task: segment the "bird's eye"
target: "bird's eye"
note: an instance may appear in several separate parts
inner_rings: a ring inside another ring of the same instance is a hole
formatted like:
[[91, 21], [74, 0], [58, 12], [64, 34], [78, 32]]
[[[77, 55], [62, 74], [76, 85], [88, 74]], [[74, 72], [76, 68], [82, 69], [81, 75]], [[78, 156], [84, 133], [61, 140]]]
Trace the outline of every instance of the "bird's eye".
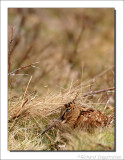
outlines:
[[65, 112], [71, 111], [71, 109], [69, 108], [65, 110], [67, 111]]

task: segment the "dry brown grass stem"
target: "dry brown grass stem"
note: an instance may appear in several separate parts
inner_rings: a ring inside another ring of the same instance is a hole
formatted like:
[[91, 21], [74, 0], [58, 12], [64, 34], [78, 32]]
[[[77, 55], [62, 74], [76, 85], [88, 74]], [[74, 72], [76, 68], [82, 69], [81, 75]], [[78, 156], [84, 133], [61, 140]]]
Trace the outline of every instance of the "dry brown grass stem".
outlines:
[[[32, 78], [32, 76], [31, 76], [26, 87], [22, 100], [21, 108], [19, 110], [16, 114], [12, 119], [14, 119], [20, 117], [21, 113], [23, 112], [24, 113], [23, 109], [26, 104], [29, 102], [28, 98], [25, 100], [24, 100], [26, 96], [27, 91]], [[24, 109], [26, 111], [28, 109]]]
[[103, 92], [113, 91], [115, 88], [116, 87], [111, 87], [113, 88], [103, 89], [99, 90], [87, 93], [82, 96], [85, 97], [93, 95], [98, 94], [99, 94]]
[[37, 68], [37, 67], [33, 65], [38, 63], [40, 62], [35, 62], [30, 64], [29, 64], [25, 66], [22, 66], [17, 69], [16, 69], [8, 74], [8, 76], [13, 75], [14, 75], [19, 71], [29, 67], [33, 67]]
[[[102, 72], [98, 74], [88, 81], [84, 82], [83, 82], [79, 85], [76, 87], [79, 88], [88, 84], [95, 80], [95, 81], [99, 78], [104, 75], [108, 72], [114, 68], [114, 66], [110, 66], [112, 67], [108, 68]], [[76, 89], [76, 88], [75, 87], [75, 89]]]

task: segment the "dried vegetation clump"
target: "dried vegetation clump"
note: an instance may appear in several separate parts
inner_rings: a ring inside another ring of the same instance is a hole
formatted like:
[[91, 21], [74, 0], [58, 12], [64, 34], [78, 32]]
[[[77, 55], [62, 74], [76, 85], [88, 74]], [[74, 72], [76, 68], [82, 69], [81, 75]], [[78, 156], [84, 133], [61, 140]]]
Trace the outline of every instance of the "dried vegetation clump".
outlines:
[[[41, 150], [45, 151], [60, 150], [115, 150], [114, 137], [114, 117], [115, 113], [114, 94], [114, 9], [32, 9], [14, 9], [10, 8], [8, 12], [9, 23], [8, 32], [8, 113], [8, 150]], [[97, 128], [90, 132], [80, 130], [71, 128], [68, 124], [61, 122], [57, 124], [42, 136], [41, 133], [54, 121], [60, 116], [61, 109], [63, 105], [74, 100], [77, 105], [89, 107], [100, 110], [105, 115], [113, 118], [112, 124], [104, 128]]]

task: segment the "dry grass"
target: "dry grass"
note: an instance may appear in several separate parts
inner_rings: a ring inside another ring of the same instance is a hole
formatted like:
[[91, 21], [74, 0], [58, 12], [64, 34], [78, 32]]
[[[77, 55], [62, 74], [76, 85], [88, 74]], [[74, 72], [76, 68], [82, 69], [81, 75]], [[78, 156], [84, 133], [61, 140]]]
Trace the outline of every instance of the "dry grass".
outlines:
[[[48, 95], [41, 96], [36, 98], [27, 96], [25, 99], [32, 100], [28, 104], [23, 100], [23, 96], [16, 100], [10, 99], [9, 108], [9, 121], [8, 125], [9, 133], [8, 131], [9, 141], [9, 150], [114, 150], [114, 121], [109, 128], [103, 129], [96, 129], [94, 133], [81, 132], [76, 133], [76, 130], [73, 130], [66, 125], [61, 123], [54, 128], [52, 128], [49, 132], [42, 136], [41, 135], [42, 131], [47, 127], [55, 120], [59, 117], [60, 113], [61, 106], [70, 101], [74, 99], [77, 92], [78, 92], [78, 96], [76, 100], [76, 104], [84, 105], [90, 107], [94, 107], [100, 110], [105, 112], [106, 115], [110, 116], [114, 116], [114, 107], [111, 101], [108, 106], [107, 102], [106, 93], [102, 93], [99, 95], [93, 95], [93, 97], [90, 96], [83, 98], [84, 92], [82, 95], [82, 88], [85, 89], [90, 87], [90, 83], [89, 85], [83, 87], [76, 86], [57, 93], [55, 91], [46, 93]], [[109, 93], [109, 97], [113, 98], [113, 93]], [[25, 104], [22, 108], [22, 101]], [[16, 143], [18, 145], [12, 145]], [[14, 119], [11, 118], [14, 117]]]
[[72, 130], [68, 125], [61, 123], [55, 126], [43, 136], [41, 136], [42, 131], [48, 127], [51, 123], [59, 117], [61, 106], [73, 100], [78, 92], [76, 103], [82, 105], [89, 107], [95, 107], [108, 116], [114, 116], [114, 91], [106, 92], [91, 96], [83, 97], [86, 94], [93, 91], [114, 87], [114, 9], [9, 9], [9, 39], [8, 43], [9, 47], [8, 54], [8, 73], [9, 71], [8, 80], [8, 144], [8, 150], [45, 150], [49, 151], [54, 150], [114, 150], [114, 121], [109, 127], [97, 129], [93, 132], [89, 133], [78, 130]]

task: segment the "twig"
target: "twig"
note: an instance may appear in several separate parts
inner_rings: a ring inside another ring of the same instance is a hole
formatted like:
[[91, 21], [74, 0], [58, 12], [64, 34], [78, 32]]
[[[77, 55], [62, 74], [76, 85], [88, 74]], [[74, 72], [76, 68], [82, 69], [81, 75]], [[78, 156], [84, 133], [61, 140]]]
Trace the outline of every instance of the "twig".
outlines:
[[75, 40], [74, 50], [72, 52], [70, 57], [69, 58], [69, 62], [72, 63], [73, 63], [76, 57], [77, 52], [78, 48], [80, 42], [84, 31], [83, 27], [81, 27], [81, 30], [79, 35], [76, 41]]
[[[19, 71], [26, 68], [30, 67], [30, 66], [34, 68], [34, 64], [38, 63], [40, 62], [34, 62], [36, 63], [32, 63], [25, 66], [21, 66], [21, 67], [9, 73], [8, 76], [13, 75], [14, 75]], [[37, 67], [36, 66], [36, 68], [37, 68]]]
[[32, 78], [32, 76], [31, 76], [28, 83], [26, 88], [25, 91], [24, 95], [23, 96], [21, 107], [14, 117], [12, 117], [9, 121], [9, 122], [13, 119], [18, 119], [16, 118], [20, 117], [21, 113], [26, 111], [28, 109], [22, 110], [26, 104], [30, 102], [32, 100], [28, 100], [28, 98], [24, 101], [25, 96], [29, 85]]
[[18, 76], [25, 76], [26, 75], [26, 76], [30, 74], [10, 74], [13, 76], [15, 75]]
[[24, 95], [23, 96], [22, 104], [21, 109], [23, 107], [23, 103], [27, 90], [32, 78], [32, 76], [31, 76], [28, 83], [26, 88], [25, 91]]
[[[89, 92], [87, 93], [92, 93], [93, 92], [92, 89], [94, 85], [95, 81], [95, 80], [94, 78], [91, 82], [89, 89]], [[93, 95], [89, 95], [91, 96], [87, 96], [87, 99], [86, 97], [85, 101], [86, 103], [89, 98], [91, 98], [89, 99], [93, 98]]]
[[95, 78], [95, 81], [99, 78], [104, 75], [108, 72], [114, 68], [114, 66], [111, 66], [111, 67], [107, 69], [95, 76], [91, 79], [89, 81], [83, 82], [78, 86], [73, 89], [78, 90], [78, 88], [82, 88], [81, 87], [86, 85], [90, 83], [91, 83], [91, 80], [92, 82]]
[[75, 100], [76, 100], [78, 95], [80, 94], [77, 92], [75, 97], [73, 101], [75, 104]]
[[81, 26], [81, 30], [79, 35], [75, 43], [75, 45], [72, 55], [76, 54], [74, 55], [78, 54], [77, 53], [78, 46], [81, 40], [83, 32], [84, 32], [84, 28], [82, 27]]
[[[11, 56], [13, 49], [12, 43], [13, 43], [14, 38], [13, 34], [14, 36], [14, 27], [11, 27], [11, 34], [10, 32], [11, 36], [10, 34], [10, 40], [9, 38], [8, 36], [9, 41], [8, 39], [8, 70], [9, 72], [11, 65], [11, 61], [10, 63]], [[9, 34], [8, 33], [8, 35], [9, 35]]]
[[92, 92], [92, 89], [94, 85], [95, 81], [95, 80], [94, 78], [91, 82], [89, 90], [89, 92]]
[[[19, 14], [21, 15], [19, 19], [18, 18], [18, 23], [16, 27], [16, 29], [15, 31], [15, 27], [11, 27], [11, 38], [10, 36], [11, 39], [9, 41], [9, 45], [10, 45], [8, 49], [8, 72], [10, 72], [11, 68], [11, 58], [14, 51], [14, 50], [19, 43], [20, 39], [20, 31], [21, 25], [22, 27], [25, 21], [25, 16], [23, 14]], [[12, 44], [13, 42], [13, 46]]]
[[23, 107], [19, 109], [19, 110], [16, 114], [12, 119], [14, 119], [18, 118], [21, 114], [20, 113], [22, 109], [28, 101], [28, 99], [26, 99], [23, 104], [22, 106]]
[[106, 104], [103, 110], [103, 113], [105, 113], [105, 111], [107, 108], [110, 101], [108, 100], [110, 99], [108, 99]]
[[109, 103], [110, 103], [108, 92], [106, 92], [107, 102], [103, 110], [103, 114], [107, 108]]
[[83, 97], [92, 96], [90, 95], [98, 94], [103, 92], [107, 92], [115, 89], [115, 87], [111, 87], [113, 88], [103, 89], [92, 92], [89, 92], [83, 95]]
[[26, 99], [23, 104], [21, 109], [19, 109], [19, 112], [18, 110], [15, 116], [14, 116], [9, 120], [7, 121], [10, 122], [11, 122], [12, 118], [13, 119], [17, 120], [22, 114], [23, 113], [25, 113], [26, 112], [28, 108], [26, 108], [26, 109], [22, 111], [22, 108], [24, 108], [24, 106], [30, 102], [34, 99], [35, 99], [37, 95], [36, 96], [30, 99]]
[[27, 58], [28, 59], [30, 53], [34, 46], [34, 41], [28, 46], [27, 50], [26, 48], [24, 53], [23, 53], [22, 57], [18, 63], [17, 66], [17, 68], [21, 66], [24, 62]]

